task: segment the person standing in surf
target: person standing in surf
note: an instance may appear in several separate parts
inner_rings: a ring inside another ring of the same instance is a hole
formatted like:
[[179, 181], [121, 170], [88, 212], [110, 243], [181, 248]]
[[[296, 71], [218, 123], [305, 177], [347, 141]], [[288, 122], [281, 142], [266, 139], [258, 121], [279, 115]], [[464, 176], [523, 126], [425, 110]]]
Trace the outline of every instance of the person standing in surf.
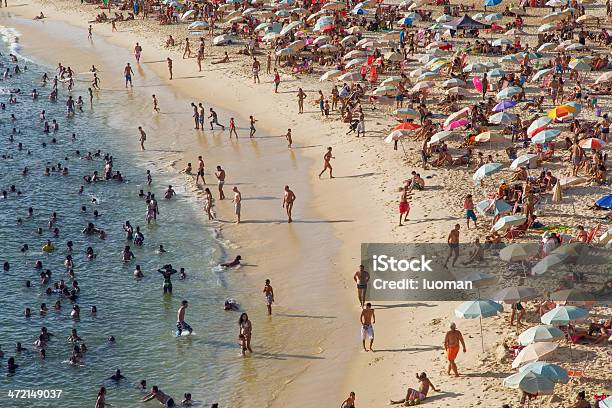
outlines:
[[187, 330], [191, 335], [193, 331], [190, 325], [186, 323], [184, 319], [187, 307], [188, 307], [188, 302], [187, 300], [183, 300], [179, 309], [178, 308], [177, 317], [177, 325], [176, 323], [177, 331], [177, 336], [181, 336], [183, 330]]
[[163, 275], [164, 279], [163, 290], [164, 294], [172, 294], [172, 287], [171, 276], [178, 272], [174, 269], [173, 269], [171, 264], [166, 264], [168, 265], [164, 265], [163, 269], [158, 269], [158, 272]]
[[141, 55], [142, 51], [142, 48], [138, 42], [137, 42], [134, 48], [134, 56], [138, 65], [140, 62]]

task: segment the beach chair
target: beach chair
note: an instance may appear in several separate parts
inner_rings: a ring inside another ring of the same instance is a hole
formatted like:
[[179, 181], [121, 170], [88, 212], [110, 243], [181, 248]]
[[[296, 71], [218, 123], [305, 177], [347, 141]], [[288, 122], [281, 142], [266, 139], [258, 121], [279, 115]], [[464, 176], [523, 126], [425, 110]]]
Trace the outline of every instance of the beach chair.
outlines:
[[602, 226], [601, 224], [597, 224], [597, 226], [588, 231], [587, 239], [586, 243], [591, 243], [597, 235], [600, 230]]
[[520, 225], [515, 227], [511, 227], [505, 234], [505, 238], [511, 239], [515, 239], [525, 235], [530, 227], [533, 221], [526, 221], [526, 222]]

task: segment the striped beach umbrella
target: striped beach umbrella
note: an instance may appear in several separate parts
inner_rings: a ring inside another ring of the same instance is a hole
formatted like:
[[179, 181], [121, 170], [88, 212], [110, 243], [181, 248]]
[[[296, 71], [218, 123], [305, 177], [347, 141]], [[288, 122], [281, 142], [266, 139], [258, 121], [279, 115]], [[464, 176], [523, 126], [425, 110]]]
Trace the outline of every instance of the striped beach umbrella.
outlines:
[[532, 343], [543, 342], [548, 342], [556, 340], [564, 337], [565, 335], [563, 331], [554, 326], [550, 325], [540, 325], [529, 328], [525, 331], [519, 335], [519, 344], [526, 346]]
[[531, 343], [521, 350], [517, 356], [512, 363], [512, 368], [517, 368], [524, 364], [526, 364], [537, 361], [542, 358], [555, 351], [558, 346], [556, 343], [550, 342], [539, 342], [537, 343]]
[[551, 380], [542, 375], [529, 371], [523, 371], [507, 377], [503, 381], [503, 385], [509, 388], [518, 389], [532, 395], [548, 395], [553, 394], [555, 385]]
[[588, 316], [588, 311], [582, 308], [575, 306], [567, 306], [563, 305], [557, 307], [541, 316], [541, 322], [545, 324], [553, 325], [558, 326], [565, 326], [571, 322], [577, 320], [582, 319]]

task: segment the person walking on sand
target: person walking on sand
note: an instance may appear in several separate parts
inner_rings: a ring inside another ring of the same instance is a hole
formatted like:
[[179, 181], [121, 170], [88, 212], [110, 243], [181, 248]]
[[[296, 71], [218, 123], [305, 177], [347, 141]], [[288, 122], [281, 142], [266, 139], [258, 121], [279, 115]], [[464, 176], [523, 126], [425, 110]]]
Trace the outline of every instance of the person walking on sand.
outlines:
[[[365, 352], [374, 351], [372, 347], [374, 339], [374, 334], [373, 325], [375, 322], [375, 316], [374, 309], [369, 301], [366, 305], [365, 309], [363, 309], [360, 316], [361, 328], [361, 336], [363, 349]], [[366, 347], [365, 342], [367, 337], [370, 339], [369, 350]]]
[[169, 57], [167, 57], [167, 63], [169, 74], [169, 80], [172, 80], [173, 78], [173, 62], [171, 58]]
[[275, 67], [274, 72], [273, 78], [274, 86], [274, 92], [277, 93], [278, 93], [278, 88], [281, 81], [280, 76], [280, 75], [277, 69]]
[[292, 190], [290, 189], [288, 185], [287, 184], [284, 188], [284, 196], [283, 200], [282, 207], [286, 209], [286, 211], [288, 218], [288, 223], [292, 223], [292, 211], [294, 203], [296, 196]]
[[202, 156], [198, 156], [198, 166], [196, 178], [196, 184], [198, 183], [198, 179], [201, 178], [204, 185], [206, 184], [204, 177], [205, 171], [205, 165]]
[[477, 228], [477, 219], [476, 215], [474, 211], [475, 206], [473, 201], [473, 197], [470, 193], [464, 198], [463, 207], [465, 211], [465, 215], [467, 224], [467, 229], [471, 228], [470, 227], [470, 218], [474, 223], [474, 227]]
[[298, 103], [298, 112], [299, 114], [303, 114], [304, 112], [304, 101], [306, 97], [306, 95], [302, 88], [299, 88], [298, 91], [297, 95]]
[[209, 122], [211, 130], [213, 130], [213, 124], [218, 126], [222, 128], [222, 130], [225, 130], [225, 126], [221, 124], [219, 124], [218, 120], [218, 116], [216, 112], [211, 108], [209, 109], [210, 113], [209, 118], [210, 119], [212, 120]]
[[139, 141], [140, 141], [141, 150], [145, 151], [145, 147], [144, 144], [146, 140], [146, 134], [144, 130], [143, 130], [141, 126], [138, 127], [138, 128], [140, 135]]
[[233, 188], [234, 196], [233, 200], [235, 212], [237, 219], [236, 223], [239, 224], [241, 221], [241, 202], [242, 200], [241, 193], [238, 189], [238, 188], [234, 186]]
[[265, 285], [263, 289], [264, 297], [265, 295], [265, 300], [267, 307], [268, 315], [272, 315], [272, 304], [274, 301], [274, 292], [272, 287], [270, 284], [270, 279], [266, 279], [265, 281]]
[[250, 138], [254, 137], [255, 132], [256, 134], [255, 122], [257, 122], [257, 120], [251, 115], [250, 117], [249, 115], [250, 127], [250, 132], [249, 136]]
[[459, 239], [460, 225], [456, 224], [454, 228], [450, 232], [447, 238], [447, 242], [449, 246], [449, 253], [447, 258], [444, 264], [444, 268], [447, 268], [447, 264], [452, 255], [454, 257], [450, 266], [455, 267], [455, 264], [459, 256]]
[[260, 62], [258, 61], [256, 57], [253, 58], [252, 69], [253, 79], [255, 84], [261, 83], [260, 82], [259, 73], [261, 66]]
[[141, 63], [140, 62], [141, 55], [142, 51], [142, 49], [141, 45], [137, 42], [134, 48], [134, 56], [136, 60], [137, 64]]
[[365, 270], [364, 265], [360, 265], [358, 271], [356, 271], [353, 278], [357, 286], [358, 299], [360, 303], [361, 308], [363, 308], [365, 303], [367, 290], [367, 286], [370, 279], [369, 271]]
[[159, 113], [160, 111], [160, 109], [158, 105], [158, 101], [155, 94], [152, 95], [153, 111], [155, 113]]
[[187, 58], [191, 58], [191, 50], [190, 45], [189, 38], [186, 38], [185, 41], [185, 45], [183, 54], [182, 58], [184, 59]]
[[410, 206], [408, 201], [409, 193], [408, 195], [409, 189], [408, 185], [400, 188], [401, 192], [400, 198], [399, 209], [400, 217], [399, 222], [399, 226], [403, 226], [402, 221], [402, 217], [404, 218], [403, 221], [406, 222], [410, 210]]
[[461, 332], [456, 329], [456, 324], [451, 322], [450, 326], [450, 330], [446, 334], [444, 341], [444, 346], [449, 364], [447, 372], [449, 376], [452, 370], [455, 376], [458, 377], [459, 375], [457, 367], [455, 361], [460, 349], [460, 345], [463, 349], [463, 352], [466, 353], [466, 348], [464, 340]]
[[288, 143], [288, 148], [292, 148], [292, 132], [290, 128], [289, 128], [286, 135], [285, 136]]
[[225, 198], [223, 187], [225, 182], [226, 174], [225, 170], [219, 165], [218, 165], [216, 169], [215, 175], [218, 181], [219, 200], [224, 200]]
[[131, 88], [133, 87], [132, 80], [132, 76], [134, 73], [131, 66], [130, 65], [128, 62], [124, 69], [125, 85], [126, 89], [128, 86], [128, 82]]
[[320, 178], [327, 169], [329, 169], [330, 177], [330, 179], [333, 178], [333, 169], [330, 162], [331, 160], [336, 158], [332, 155], [332, 147], [328, 147], [326, 152], [323, 157], [324, 162], [324, 166], [323, 170], [319, 173], [318, 177]]
[[92, 25], [89, 25], [88, 30], [88, 40], [92, 40], [93, 39], [93, 35], [92, 32], [93, 28]]
[[232, 135], [233, 134], [234, 134], [237, 140], [238, 136], [235, 121], [233, 117], [230, 118], [229, 127], [229, 132], [230, 140]]

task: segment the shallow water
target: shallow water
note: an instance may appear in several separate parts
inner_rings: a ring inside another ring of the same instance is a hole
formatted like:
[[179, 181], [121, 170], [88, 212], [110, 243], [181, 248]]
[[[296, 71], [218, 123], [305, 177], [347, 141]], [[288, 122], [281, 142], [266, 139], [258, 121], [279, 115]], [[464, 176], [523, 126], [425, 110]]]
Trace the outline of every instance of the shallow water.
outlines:
[[[234, 387], [234, 379], [243, 374], [243, 366], [235, 340], [237, 314], [222, 311], [223, 300], [229, 296], [242, 297], [241, 288], [230, 289], [223, 273], [214, 268], [224, 250], [212, 237], [212, 230], [203, 223], [201, 210], [168, 165], [139, 152], [132, 133], [126, 135], [126, 123], [133, 127], [131, 116], [137, 107], [123, 94], [108, 93], [95, 101], [93, 110], [85, 102], [85, 111], [69, 118], [65, 114], [66, 87], [60, 84], [59, 102], [53, 104], [47, 99], [51, 84], [41, 88], [40, 79], [44, 70], [53, 78], [53, 69], [28, 62], [28, 70], [0, 82], [1, 89], [21, 88], [17, 103], [0, 112], [0, 153], [14, 156], [0, 161], [0, 190], [14, 184], [23, 194], [10, 193], [7, 200], [0, 199], [0, 259], [11, 263], [10, 272], [0, 272], [0, 342], [7, 358], [14, 355], [14, 345], [18, 340], [30, 351], [16, 356], [19, 367], [15, 375], [6, 376], [6, 363], [0, 369], [0, 406], [5, 407], [81, 407], [93, 404], [97, 390], [102, 384], [108, 387], [108, 402], [120, 407], [138, 406], [139, 391], [133, 387], [143, 378], [150, 386], [156, 384], [179, 400], [184, 392], [190, 392], [203, 404], [222, 400]], [[68, 278], [63, 266], [66, 240], [74, 241], [75, 272], [81, 291], [76, 303], [81, 307], [81, 318], [77, 322], [70, 318], [71, 302], [63, 297], [61, 313], [52, 310], [58, 295], [45, 295], [34, 266], [36, 259], [53, 272], [52, 282]], [[120, 170], [127, 180], [124, 184], [113, 181], [85, 184], [81, 177], [96, 170], [103, 174], [103, 158], [90, 161], [80, 159], [74, 151], [94, 152], [99, 149], [115, 157], [114, 170]], [[120, 252], [126, 243], [121, 227], [126, 219], [142, 227], [146, 245], [133, 249], [137, 259], [127, 264], [121, 263]], [[152, 190], [160, 202], [160, 216], [157, 224], [147, 226], [144, 218], [145, 202], [137, 196], [140, 189], [147, 191], [145, 170], [153, 171]], [[31, 399], [27, 401], [10, 400], [7, 395], [9, 389], [62, 389], [61, 403]], [[174, 296], [162, 295], [162, 277], [155, 270], [167, 263], [186, 268], [188, 278], [184, 282], [174, 277]], [[177, 309], [182, 298], [191, 300], [186, 319], [194, 328], [196, 336], [177, 339], [173, 337]], [[82, 365], [71, 367], [67, 363], [72, 346], [65, 340], [74, 326], [89, 348]], [[55, 336], [47, 348], [47, 357], [44, 361], [31, 350], [41, 326], [46, 326]], [[7, 57], [7, 49], [28, 54], [13, 42], [16, 32], [3, 29], [4, 44], [0, 61], [4, 67], [14, 67]], [[81, 230], [90, 220], [108, 233], [106, 241], [82, 235]], [[61, 129], [56, 133], [45, 134], [37, 113], [44, 109], [49, 122], [56, 118]], [[67, 177], [53, 171], [49, 177], [43, 176], [43, 169], [59, 162], [70, 170]], [[60, 237], [54, 239], [46, 223], [53, 211], [57, 212]], [[104, 380], [119, 367], [127, 378], [119, 387]], [[179, 195], [170, 202], [161, 198], [168, 183], [174, 185]], [[41, 248], [47, 239], [52, 239], [57, 249], [52, 255], [43, 255]], [[87, 81], [77, 81], [73, 95], [86, 97]], [[132, 276], [135, 264], [140, 264], [146, 276], [140, 282]], [[85, 249], [91, 245], [98, 257], [92, 261], [85, 260]], [[40, 317], [37, 312], [42, 302], [52, 309], [46, 317]], [[20, 131], [12, 143], [7, 140], [13, 126]], [[35, 87], [42, 94], [36, 102], [28, 94]], [[115, 346], [109, 346], [105, 340], [110, 334], [118, 338]], [[25, 319], [22, 313], [27, 306], [33, 310], [32, 318]], [[155, 252], [161, 243], [169, 251], [161, 256]], [[93, 304], [98, 308], [97, 318], [92, 317], [89, 310]], [[24, 242], [31, 248], [26, 255], [19, 252]], [[24, 165], [30, 169], [29, 176], [20, 175]], [[34, 208], [34, 217], [27, 218], [27, 207]], [[25, 288], [27, 278], [33, 282], [33, 288]], [[93, 209], [97, 209], [101, 216], [94, 220]], [[6, 104], [9, 97], [5, 93], [0, 100]], [[85, 194], [76, 193], [83, 183]], [[19, 142], [23, 143], [23, 152], [16, 149]], [[16, 219], [23, 218], [23, 225], [17, 226]], [[44, 228], [41, 236], [36, 233], [37, 227]], [[70, 139], [73, 132], [78, 136], [76, 142]], [[18, 119], [14, 122], [9, 118], [12, 113]]]

